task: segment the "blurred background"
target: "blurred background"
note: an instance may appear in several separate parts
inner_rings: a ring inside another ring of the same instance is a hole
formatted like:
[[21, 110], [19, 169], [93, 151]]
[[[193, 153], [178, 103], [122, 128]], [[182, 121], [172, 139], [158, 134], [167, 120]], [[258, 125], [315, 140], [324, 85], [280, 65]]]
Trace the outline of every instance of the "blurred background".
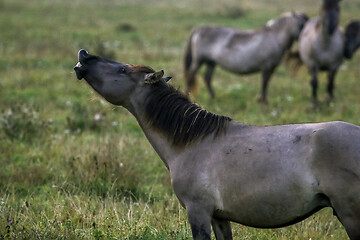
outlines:
[[[99, 55], [126, 63], [147, 65], [157, 70], [164, 69], [166, 75], [174, 77], [170, 83], [180, 89], [184, 90], [183, 59], [185, 48], [192, 28], [207, 25], [225, 26], [243, 29], [260, 29], [269, 20], [277, 17], [284, 12], [293, 10], [305, 12], [309, 17], [317, 16], [322, 1], [272, 0], [223, 0], [86, 0], [0, 0], [0, 239], [191, 239], [191, 231], [186, 219], [186, 214], [173, 193], [167, 170], [148, 142], [134, 118], [125, 109], [111, 105], [95, 94], [85, 82], [77, 80], [73, 68], [77, 61], [77, 51], [83, 47], [91, 54]], [[340, 120], [360, 125], [360, 55], [358, 51], [351, 61], [344, 61], [336, 78], [335, 101], [325, 104], [327, 82], [325, 74], [319, 74], [319, 107], [311, 108], [310, 78], [304, 66], [295, 75], [282, 63], [273, 74], [268, 91], [269, 104], [260, 104], [255, 100], [260, 90], [260, 74], [244, 75], [235, 75], [217, 68], [213, 78], [213, 84], [217, 95], [215, 99], [210, 99], [202, 79], [204, 69], [200, 69], [198, 92], [192, 99], [210, 112], [228, 116], [243, 123], [257, 125], [269, 125]], [[233, 224], [234, 239], [347, 239], [345, 231], [329, 209], [324, 209], [301, 223], [281, 229], [261, 230]], [[344, 27], [352, 19], [359, 18], [360, 0], [343, 0], [341, 4], [340, 26]]]

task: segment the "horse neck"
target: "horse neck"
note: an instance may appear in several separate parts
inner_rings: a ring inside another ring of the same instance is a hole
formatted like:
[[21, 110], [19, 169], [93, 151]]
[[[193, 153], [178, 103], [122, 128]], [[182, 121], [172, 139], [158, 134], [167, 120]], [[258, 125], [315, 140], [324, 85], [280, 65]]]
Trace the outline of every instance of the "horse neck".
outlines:
[[281, 45], [281, 48], [284, 50], [286, 50], [291, 47], [292, 44], [295, 39], [295, 37], [289, 32], [291, 32], [291, 28], [289, 27], [278, 27], [274, 29], [274, 31], [276, 34], [279, 41], [278, 42], [279, 45]]
[[[320, 16], [318, 20], [318, 26], [319, 30], [321, 33], [322, 40], [326, 43], [329, 42], [332, 38], [338, 27], [338, 23], [336, 20], [336, 25], [334, 26], [335, 30], [332, 34], [329, 33], [329, 29], [332, 19], [331, 21], [331, 17], [334, 17], [328, 14], [326, 10], [322, 9], [320, 13]], [[339, 12], [338, 11], [336, 15], [338, 19], [339, 13]]]
[[328, 27], [320, 22], [319, 23], [318, 28], [319, 36], [321, 40], [322, 43], [325, 44], [329, 44], [331, 41], [333, 35], [329, 34], [327, 28], [328, 30]]
[[151, 126], [148, 121], [146, 117], [144, 104], [146, 96], [146, 91], [139, 91], [141, 92], [136, 92], [130, 97], [130, 101], [126, 104], [123, 105], [129, 112], [133, 114], [143, 131], [146, 137], [152, 146], [164, 163], [168, 169], [172, 159], [184, 149], [180, 149], [172, 145], [165, 134], [164, 134], [157, 129]]

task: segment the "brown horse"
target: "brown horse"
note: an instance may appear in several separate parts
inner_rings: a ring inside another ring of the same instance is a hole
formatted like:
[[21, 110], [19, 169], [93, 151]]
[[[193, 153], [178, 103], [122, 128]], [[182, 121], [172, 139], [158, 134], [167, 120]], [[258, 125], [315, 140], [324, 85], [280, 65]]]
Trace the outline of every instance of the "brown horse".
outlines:
[[245, 74], [258, 72], [262, 72], [262, 86], [259, 101], [266, 101], [266, 91], [269, 80], [275, 69], [280, 62], [284, 53], [290, 48], [294, 40], [298, 38], [301, 30], [308, 18], [303, 13], [284, 13], [280, 18], [268, 22], [266, 26], [258, 30], [247, 31], [230, 28], [218, 27], [202, 27], [195, 29], [192, 33], [187, 45], [185, 57], [185, 77], [187, 90], [187, 94], [195, 88], [195, 76], [202, 64], [206, 64], [206, 70], [204, 78], [208, 91], [212, 98], [216, 95], [211, 85], [211, 81], [214, 70], [217, 65], [228, 71], [239, 74]]
[[339, 67], [342, 63], [344, 54], [343, 51], [344, 41], [342, 32], [338, 26], [340, 11], [339, 2], [342, 0], [324, 0], [320, 12], [320, 17], [312, 19], [308, 21], [299, 37], [299, 51], [302, 62], [307, 66], [310, 74], [311, 75], [312, 97], [315, 103], [317, 100], [318, 81], [317, 74], [320, 69], [328, 72], [328, 82], [327, 89], [330, 101], [334, 97], [333, 93], [335, 76]]
[[216, 115], [205, 110], [192, 103], [182, 94], [166, 83], [170, 78], [163, 78], [164, 71], [156, 72], [149, 67], [129, 65], [88, 54], [85, 50], [80, 50], [78, 54], [79, 63], [74, 68], [79, 79], [84, 78], [92, 88], [112, 104], [123, 106], [133, 114], [150, 142], [169, 170], [172, 185], [175, 193], [181, 203], [186, 209], [194, 240], [211, 240], [211, 225], [217, 240], [232, 239], [230, 221], [236, 222], [249, 226], [261, 228], [272, 228], [281, 227], [299, 222], [324, 207], [331, 207], [352, 240], [360, 240], [360, 127], [345, 122], [335, 122], [273, 126], [256, 126], [246, 125], [232, 120], [228, 117]]
[[360, 46], [360, 20], [353, 20], [346, 26], [345, 35], [345, 42], [344, 55], [347, 59], [351, 59], [353, 55]]

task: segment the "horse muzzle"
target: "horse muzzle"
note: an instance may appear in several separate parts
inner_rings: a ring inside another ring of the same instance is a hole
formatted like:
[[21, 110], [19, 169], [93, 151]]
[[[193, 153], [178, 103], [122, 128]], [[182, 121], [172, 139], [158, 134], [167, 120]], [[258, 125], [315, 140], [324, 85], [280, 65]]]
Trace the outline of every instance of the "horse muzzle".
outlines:
[[86, 50], [82, 49], [78, 51], [78, 60], [79, 62], [75, 65], [74, 70], [79, 81], [80, 80], [83, 78], [84, 78], [85, 73], [84, 60], [88, 55], [88, 52]]

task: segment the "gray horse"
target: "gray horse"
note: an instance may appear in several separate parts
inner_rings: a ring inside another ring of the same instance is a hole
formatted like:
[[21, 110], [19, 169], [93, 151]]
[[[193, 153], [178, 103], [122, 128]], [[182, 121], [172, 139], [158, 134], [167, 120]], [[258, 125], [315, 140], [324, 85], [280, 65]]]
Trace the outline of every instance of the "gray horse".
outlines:
[[266, 91], [269, 80], [275, 69], [280, 62], [284, 53], [290, 48], [294, 40], [298, 38], [300, 33], [308, 18], [303, 13], [284, 13], [280, 18], [269, 21], [266, 26], [258, 30], [245, 31], [231, 28], [217, 27], [202, 27], [195, 29], [192, 33], [188, 43], [185, 55], [185, 77], [187, 89], [187, 93], [194, 90], [196, 84], [195, 80], [195, 76], [202, 64], [206, 64], [206, 70], [204, 78], [206, 85], [211, 97], [215, 96], [211, 83], [212, 75], [217, 64], [218, 65], [228, 71], [239, 74], [245, 74], [257, 72], [262, 72], [262, 89], [259, 97], [259, 101], [266, 101]]
[[308, 21], [299, 37], [299, 50], [301, 59], [308, 69], [311, 76], [312, 96], [314, 102], [317, 102], [317, 95], [318, 81], [317, 74], [319, 70], [323, 70], [328, 71], [328, 82], [327, 89], [329, 97], [329, 100], [333, 99], [333, 93], [335, 76], [339, 67], [342, 63], [344, 54], [343, 51], [344, 41], [342, 32], [338, 26], [340, 11], [339, 2], [342, 0], [324, 0], [320, 12], [320, 17], [312, 19]]
[[352, 20], [346, 27], [345, 34], [345, 38], [344, 55], [347, 59], [351, 59], [353, 55], [360, 46], [360, 20]]
[[230, 221], [258, 228], [276, 228], [299, 222], [324, 207], [331, 207], [352, 240], [360, 240], [360, 127], [344, 122], [333, 122], [260, 127], [242, 124], [227, 117], [213, 114], [192, 103], [182, 94], [166, 83], [170, 78], [163, 78], [164, 71], [156, 72], [148, 67], [125, 64], [90, 55], [84, 50], [80, 50], [78, 54], [79, 63], [74, 68], [78, 79], [84, 78], [92, 88], [112, 104], [123, 106], [133, 114], [150, 142], [169, 170], [172, 184], [175, 193], [181, 203], [186, 209], [194, 240], [204, 239], [210, 240], [212, 227], [217, 239], [232, 239]]

